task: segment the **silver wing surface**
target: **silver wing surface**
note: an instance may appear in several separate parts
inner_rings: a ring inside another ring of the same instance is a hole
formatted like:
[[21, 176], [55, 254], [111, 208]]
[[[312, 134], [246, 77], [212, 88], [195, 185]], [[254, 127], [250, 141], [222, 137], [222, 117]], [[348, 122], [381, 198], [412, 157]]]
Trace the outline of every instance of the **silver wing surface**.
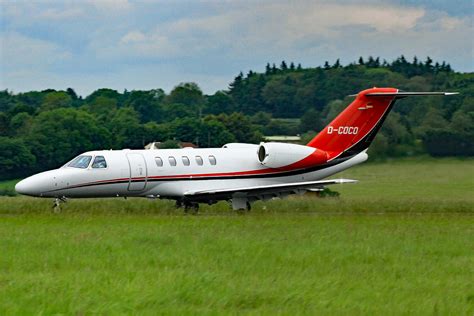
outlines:
[[194, 191], [189, 191], [184, 193], [184, 197], [193, 200], [219, 200], [229, 198], [243, 197], [260, 199], [264, 199], [267, 197], [273, 197], [292, 194], [303, 193], [307, 191], [318, 191], [323, 190], [326, 185], [349, 183], [354, 183], [358, 180], [344, 179], [331, 179], [329, 180], [307, 181], [308, 182], [289, 183], [265, 185], [223, 189], [200, 190]]

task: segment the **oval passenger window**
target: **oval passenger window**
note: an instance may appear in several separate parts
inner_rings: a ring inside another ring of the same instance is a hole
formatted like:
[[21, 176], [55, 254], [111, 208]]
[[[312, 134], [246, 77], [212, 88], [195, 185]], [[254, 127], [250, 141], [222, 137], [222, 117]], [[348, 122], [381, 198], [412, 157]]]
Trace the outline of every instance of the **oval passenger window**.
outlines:
[[161, 157], [155, 157], [155, 161], [157, 166], [160, 167], [164, 166], [163, 165], [163, 161]]
[[167, 159], [169, 159], [169, 162], [171, 166], [176, 166], [177, 164], [176, 159], [172, 156], [171, 156]]
[[190, 165], [190, 161], [188, 157], [186, 156], [182, 156], [182, 161], [185, 166], [189, 166]]
[[211, 165], [216, 165], [216, 160], [215, 156], [211, 155], [209, 155], [209, 161]]

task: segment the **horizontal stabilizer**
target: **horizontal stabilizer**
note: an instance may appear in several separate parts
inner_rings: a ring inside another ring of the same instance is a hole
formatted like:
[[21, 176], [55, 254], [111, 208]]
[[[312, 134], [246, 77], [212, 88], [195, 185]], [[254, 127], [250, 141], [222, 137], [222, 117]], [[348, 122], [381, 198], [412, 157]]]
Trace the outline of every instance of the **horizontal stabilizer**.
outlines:
[[396, 92], [383, 92], [367, 93], [366, 96], [370, 96], [374, 97], [379, 96], [392, 96], [398, 97], [419, 96], [439, 95], [443, 96], [454, 95], [458, 94], [458, 92], [407, 92], [400, 91]]
[[[366, 93], [365, 96], [370, 97], [379, 97], [392, 96], [397, 97], [420, 96], [427, 96], [434, 95], [443, 96], [456, 95], [460, 93], [456, 92], [410, 92], [399, 91], [395, 92], [378, 92]], [[353, 94], [348, 96], [355, 97], [359, 94]]]

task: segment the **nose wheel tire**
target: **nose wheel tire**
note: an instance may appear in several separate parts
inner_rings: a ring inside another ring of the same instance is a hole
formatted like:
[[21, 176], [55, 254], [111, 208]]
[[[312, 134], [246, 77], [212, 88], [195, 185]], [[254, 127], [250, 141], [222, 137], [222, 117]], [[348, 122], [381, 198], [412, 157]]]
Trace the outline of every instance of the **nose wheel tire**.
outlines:
[[54, 213], [59, 213], [61, 210], [61, 203], [66, 203], [67, 201], [66, 197], [62, 197], [58, 198], [55, 198], [52, 208]]

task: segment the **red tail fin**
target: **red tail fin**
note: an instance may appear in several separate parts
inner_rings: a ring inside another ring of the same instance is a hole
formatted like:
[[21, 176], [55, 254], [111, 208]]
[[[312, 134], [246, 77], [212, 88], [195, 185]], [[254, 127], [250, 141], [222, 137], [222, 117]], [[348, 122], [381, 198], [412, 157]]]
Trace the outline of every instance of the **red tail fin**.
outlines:
[[[393, 88], [375, 88], [361, 91], [354, 101], [314, 138], [306, 145], [324, 150], [328, 153], [330, 159], [337, 157], [346, 152], [350, 155], [358, 153], [368, 148], [382, 124], [385, 118], [391, 109], [396, 97], [397, 89]], [[367, 94], [375, 94], [383, 94], [376, 97], [367, 96]]]
[[371, 142], [372, 142], [394, 104], [395, 100], [411, 96], [425, 96], [432, 95], [445, 96], [459, 94], [456, 92], [401, 92], [394, 88], [373, 88], [361, 92], [357, 95], [355, 100], [312, 140], [306, 145], [327, 151], [329, 160], [339, 157], [353, 156], [368, 148]]

